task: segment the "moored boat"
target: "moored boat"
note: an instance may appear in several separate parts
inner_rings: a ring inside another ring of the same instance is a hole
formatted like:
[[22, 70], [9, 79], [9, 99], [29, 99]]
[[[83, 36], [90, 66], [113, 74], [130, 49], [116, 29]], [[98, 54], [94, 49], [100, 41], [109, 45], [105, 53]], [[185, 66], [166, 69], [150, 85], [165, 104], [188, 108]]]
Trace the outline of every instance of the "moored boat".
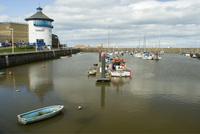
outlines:
[[142, 58], [143, 54], [142, 56], [142, 53], [135, 53], [134, 56], [138, 58]]
[[119, 70], [117, 71], [111, 71], [110, 73], [112, 77], [131, 77], [131, 71], [127, 70]]
[[68, 58], [68, 56], [61, 56], [60, 59], [64, 59]]
[[143, 55], [143, 59], [148, 60], [152, 60], [153, 59], [152, 54], [148, 52], [144, 52]]
[[109, 72], [110, 72], [110, 76], [113, 77], [132, 77], [131, 74], [131, 70], [126, 67], [126, 60], [121, 58], [114, 58], [112, 61], [111, 68]]
[[88, 71], [88, 75], [96, 75], [97, 71], [96, 69], [91, 69]]
[[185, 55], [186, 57], [190, 57], [190, 53], [186, 53]]
[[90, 68], [88, 72], [88, 75], [96, 75], [97, 71], [97, 66], [94, 66]]
[[152, 55], [152, 60], [161, 60], [162, 58], [159, 53], [156, 53]]
[[63, 105], [53, 105], [55, 106], [50, 106], [38, 109], [24, 113], [17, 115], [18, 120], [20, 123], [25, 125], [26, 124], [32, 123], [38, 121], [46, 119], [54, 116], [60, 112], [61, 112], [64, 107]]
[[0, 72], [0, 75], [5, 75], [5, 72]]

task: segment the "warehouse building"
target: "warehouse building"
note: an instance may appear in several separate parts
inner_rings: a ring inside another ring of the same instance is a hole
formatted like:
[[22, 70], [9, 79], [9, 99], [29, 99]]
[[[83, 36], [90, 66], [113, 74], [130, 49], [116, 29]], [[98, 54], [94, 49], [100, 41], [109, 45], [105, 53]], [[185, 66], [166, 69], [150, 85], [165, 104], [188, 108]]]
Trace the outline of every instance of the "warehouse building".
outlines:
[[27, 43], [28, 41], [28, 25], [26, 24], [16, 23], [6, 22], [4, 23], [0, 23], [0, 42], [3, 43], [11, 43], [12, 41], [12, 32], [13, 34], [13, 42], [16, 43]]

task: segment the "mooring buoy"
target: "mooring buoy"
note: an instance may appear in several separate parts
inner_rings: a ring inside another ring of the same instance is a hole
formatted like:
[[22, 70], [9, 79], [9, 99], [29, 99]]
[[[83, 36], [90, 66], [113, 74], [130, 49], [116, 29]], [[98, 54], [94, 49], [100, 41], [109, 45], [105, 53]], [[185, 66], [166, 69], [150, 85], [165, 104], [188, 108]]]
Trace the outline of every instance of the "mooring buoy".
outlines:
[[83, 108], [84, 107], [79, 105], [77, 108], [78, 110], [82, 110]]

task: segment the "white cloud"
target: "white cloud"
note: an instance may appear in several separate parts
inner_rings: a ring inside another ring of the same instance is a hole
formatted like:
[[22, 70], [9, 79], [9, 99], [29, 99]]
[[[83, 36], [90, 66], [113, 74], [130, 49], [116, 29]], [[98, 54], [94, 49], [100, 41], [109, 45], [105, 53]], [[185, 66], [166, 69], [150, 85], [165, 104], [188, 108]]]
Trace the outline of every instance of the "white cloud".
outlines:
[[5, 15], [0, 15], [0, 22], [4, 22], [8, 20], [9, 20], [9, 16]]
[[[106, 44], [108, 36], [107, 36], [109, 31], [110, 35], [110, 42], [113, 44], [117, 44], [125, 47], [130, 46], [137, 46], [139, 41], [142, 40], [145, 34], [149, 45], [154, 45], [160, 39], [162, 44], [166, 46], [170, 45], [183, 46], [192, 46], [194, 42], [198, 42], [200, 35], [200, 16], [199, 18], [200, 10], [200, 1], [196, 0], [127, 0], [83, 0], [55, 0], [54, 3], [47, 4], [44, 8], [44, 13], [55, 20], [54, 25], [54, 32], [58, 34], [62, 42], [62, 43], [71, 42], [72, 44], [77, 43], [83, 43], [97, 44], [102, 43]], [[3, 15], [5, 16], [0, 16], [0, 21], [3, 20], [9, 19], [9, 16]]]
[[[99, 44], [99, 42], [105, 43], [107, 38], [108, 28], [109, 27], [110, 34], [113, 42], [120, 42], [120, 44], [127, 44], [125, 43], [133, 44], [143, 37], [142, 36], [146, 35], [148, 40], [158, 40], [159, 37], [164, 40], [168, 39], [173, 41], [180, 45], [188, 45], [182, 42], [188, 42], [188, 44], [199, 38], [199, 29], [200, 31], [198, 15], [200, 12], [199, 8], [200, 6], [200, 2], [192, 0], [191, 1], [185, 0], [170, 1], [166, 2], [162, 2], [155, 0], [142, 0], [144, 1], [138, 0], [109, 0], [105, 1], [97, 0], [87, 0], [83, 2], [79, 0], [71, 0], [65, 1], [57, 0], [55, 3], [54, 8], [50, 5], [45, 8], [49, 15], [55, 19], [55, 23], [56, 31], [60, 30], [60, 33], [65, 33], [62, 38], [66, 40], [75, 40], [76, 44], [80, 39], [80, 43], [84, 43], [84, 41], [89, 40], [93, 41], [95, 44], [95, 38]], [[167, 44], [169, 45], [173, 43]]]

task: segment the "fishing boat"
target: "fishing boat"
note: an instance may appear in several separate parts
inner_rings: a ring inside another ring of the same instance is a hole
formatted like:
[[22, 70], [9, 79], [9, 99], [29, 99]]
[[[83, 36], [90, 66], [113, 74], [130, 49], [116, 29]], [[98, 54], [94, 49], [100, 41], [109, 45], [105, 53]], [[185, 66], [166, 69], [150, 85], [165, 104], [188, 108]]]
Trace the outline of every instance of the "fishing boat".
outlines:
[[130, 70], [127, 68], [125, 63], [127, 62], [123, 59], [121, 58], [114, 58], [112, 61], [111, 70], [110, 68], [110, 73], [111, 77], [131, 77], [131, 70]]
[[55, 106], [50, 106], [38, 109], [24, 113], [17, 115], [18, 120], [20, 123], [25, 125], [26, 124], [32, 123], [35, 122], [49, 118], [54, 116], [60, 112], [61, 112], [64, 107], [63, 105], [53, 105]]

